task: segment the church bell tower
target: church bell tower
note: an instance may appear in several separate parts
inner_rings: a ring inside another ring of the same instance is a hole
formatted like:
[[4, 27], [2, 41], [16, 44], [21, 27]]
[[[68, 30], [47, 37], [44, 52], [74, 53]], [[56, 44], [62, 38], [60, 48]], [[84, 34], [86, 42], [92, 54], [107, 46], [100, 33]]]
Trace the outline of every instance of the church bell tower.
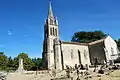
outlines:
[[42, 53], [43, 61], [43, 67], [47, 69], [51, 69], [55, 66], [54, 61], [55, 61], [54, 58], [54, 41], [56, 38], [59, 39], [58, 34], [58, 21], [56, 17], [54, 17], [52, 10], [52, 6], [51, 2], [49, 2], [49, 6], [47, 19], [45, 20], [44, 27], [44, 35], [43, 50], [43, 55]]

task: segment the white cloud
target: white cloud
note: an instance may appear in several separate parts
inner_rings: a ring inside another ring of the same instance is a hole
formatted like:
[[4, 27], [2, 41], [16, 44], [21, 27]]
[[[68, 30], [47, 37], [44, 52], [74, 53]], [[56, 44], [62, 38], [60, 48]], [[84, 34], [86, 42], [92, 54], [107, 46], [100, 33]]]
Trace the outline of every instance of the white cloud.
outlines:
[[11, 36], [12, 34], [12, 33], [9, 29], [8, 31], [8, 35]]

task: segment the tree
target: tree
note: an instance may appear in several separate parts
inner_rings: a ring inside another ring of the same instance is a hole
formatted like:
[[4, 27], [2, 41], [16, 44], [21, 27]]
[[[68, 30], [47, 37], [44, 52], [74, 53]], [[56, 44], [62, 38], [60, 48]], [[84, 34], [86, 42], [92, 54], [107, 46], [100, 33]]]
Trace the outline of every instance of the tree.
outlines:
[[7, 65], [7, 70], [15, 70], [16, 68], [14, 65], [14, 60], [10, 57], [8, 57], [6, 67]]
[[0, 52], [0, 70], [8, 70], [6, 71], [11, 70], [17, 70], [19, 66], [19, 59], [22, 58], [23, 60], [24, 69], [27, 70], [40, 70], [42, 67], [42, 58], [35, 58], [31, 59], [28, 55], [29, 54], [23, 53], [18, 54], [18, 56], [13, 58], [12, 60], [12, 57], [8, 57], [3, 53], [5, 52]]
[[32, 61], [34, 63], [34, 67], [33, 65], [32, 70], [38, 70], [36, 69], [40, 70], [42, 66], [42, 58], [33, 58]]
[[5, 52], [0, 52], [0, 69], [2, 69], [2, 70], [6, 68], [7, 60], [7, 56], [3, 53]]
[[89, 31], [89, 32], [82, 31], [80, 32], [73, 33], [75, 34], [72, 36], [72, 40], [70, 41], [77, 42], [88, 43], [94, 41], [99, 40], [107, 36], [104, 32], [100, 31], [92, 31], [94, 32]]
[[22, 58], [23, 60], [24, 69], [26, 70], [30, 70], [33, 66], [34, 65], [31, 59], [31, 57], [30, 59], [26, 53], [21, 53], [15, 58], [14, 59], [14, 66], [17, 67], [18, 67], [19, 59]]

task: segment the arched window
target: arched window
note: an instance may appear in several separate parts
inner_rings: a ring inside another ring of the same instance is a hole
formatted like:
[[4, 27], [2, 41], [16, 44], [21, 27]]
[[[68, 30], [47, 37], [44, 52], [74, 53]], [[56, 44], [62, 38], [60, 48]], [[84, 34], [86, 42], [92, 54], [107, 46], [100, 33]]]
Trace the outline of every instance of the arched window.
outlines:
[[53, 36], [54, 34], [54, 26], [53, 28]]
[[51, 18], [50, 20], [50, 24], [53, 25], [54, 23], [54, 22]]
[[71, 57], [73, 60], [73, 49], [71, 49]]
[[52, 35], [52, 28], [50, 28], [50, 35]]
[[57, 37], [57, 29], [55, 29], [55, 34]]
[[111, 50], [112, 56], [114, 54], [114, 50], [111, 46]]
[[78, 49], [78, 54], [79, 60], [79, 64], [81, 64], [81, 55], [79, 50]]
[[87, 53], [85, 49], [84, 51], [84, 57], [86, 61], [87, 59]]

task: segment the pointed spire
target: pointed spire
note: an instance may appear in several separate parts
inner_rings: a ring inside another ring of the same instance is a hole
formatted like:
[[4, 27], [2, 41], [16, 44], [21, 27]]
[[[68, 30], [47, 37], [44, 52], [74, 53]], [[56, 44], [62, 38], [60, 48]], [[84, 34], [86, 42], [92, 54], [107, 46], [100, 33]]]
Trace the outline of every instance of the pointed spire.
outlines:
[[49, 7], [48, 14], [48, 18], [55, 18], [53, 17], [52, 6], [51, 1], [49, 1]]

